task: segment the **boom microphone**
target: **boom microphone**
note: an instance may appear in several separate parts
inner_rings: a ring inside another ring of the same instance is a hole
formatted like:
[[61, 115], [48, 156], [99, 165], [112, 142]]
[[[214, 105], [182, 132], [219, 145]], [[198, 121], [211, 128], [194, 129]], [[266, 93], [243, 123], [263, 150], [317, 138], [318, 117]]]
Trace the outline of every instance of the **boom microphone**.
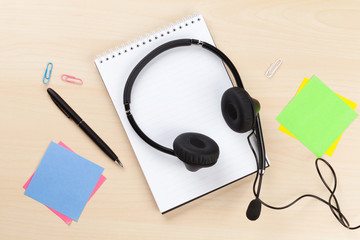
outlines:
[[246, 212], [246, 215], [249, 220], [254, 221], [258, 219], [260, 215], [261, 211], [261, 202], [259, 198], [253, 199], [250, 203]]

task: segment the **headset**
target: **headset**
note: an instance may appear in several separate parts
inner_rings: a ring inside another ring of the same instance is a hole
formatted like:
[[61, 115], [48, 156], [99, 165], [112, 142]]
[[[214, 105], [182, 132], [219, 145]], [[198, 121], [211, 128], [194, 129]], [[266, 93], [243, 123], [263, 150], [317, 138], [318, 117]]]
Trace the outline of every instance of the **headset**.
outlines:
[[[246, 214], [247, 218], [253, 221], [258, 219], [260, 215], [262, 205], [272, 209], [280, 210], [291, 206], [304, 197], [312, 197], [317, 199], [328, 205], [334, 215], [341, 224], [350, 229], [358, 229], [360, 225], [352, 228], [347, 220], [340, 210], [338, 202], [334, 194], [336, 187], [336, 176], [334, 170], [328, 162], [321, 158], [316, 159], [316, 167], [319, 175], [324, 184], [331, 194], [328, 201], [311, 194], [306, 194], [301, 196], [291, 203], [282, 207], [274, 207], [266, 203], [260, 199], [260, 193], [262, 181], [266, 166], [265, 147], [262, 131], [259, 112], [260, 110], [260, 105], [259, 101], [251, 97], [247, 91], [245, 90], [238, 72], [234, 65], [224, 53], [212, 45], [208, 43], [195, 39], [178, 39], [163, 44], [153, 50], [144, 57], [134, 68], [130, 74], [125, 85], [123, 96], [123, 102], [126, 114], [130, 124], [136, 133], [147, 143], [154, 148], [164, 153], [175, 156], [181, 160], [189, 171], [197, 171], [202, 168], [210, 167], [216, 164], [220, 153], [218, 144], [214, 140], [207, 136], [199, 133], [189, 132], [181, 134], [175, 138], [172, 149], [161, 145], [150, 138], [142, 131], [136, 122], [130, 108], [132, 88], [137, 77], [143, 68], [153, 59], [165, 51], [175, 48], [193, 45], [198, 45], [219, 57], [228, 68], [234, 78], [236, 85], [230, 88], [224, 92], [221, 101], [221, 109], [223, 117], [228, 126], [235, 132], [242, 133], [251, 132], [248, 136], [249, 145], [255, 157], [257, 168], [256, 175], [253, 186], [253, 191], [255, 198], [250, 203], [247, 209]], [[332, 190], [322, 177], [318, 164], [319, 161], [324, 162], [330, 169], [335, 180], [335, 185]], [[254, 134], [255, 136], [258, 153], [257, 155], [250, 139]], [[335, 200], [335, 205], [330, 202]]]

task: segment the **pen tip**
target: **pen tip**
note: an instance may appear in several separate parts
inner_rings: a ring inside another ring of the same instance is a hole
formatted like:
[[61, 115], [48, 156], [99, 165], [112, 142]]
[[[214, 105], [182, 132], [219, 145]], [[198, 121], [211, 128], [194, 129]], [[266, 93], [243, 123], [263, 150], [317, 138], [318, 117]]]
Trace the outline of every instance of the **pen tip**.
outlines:
[[123, 164], [119, 161], [121, 160], [116, 159], [115, 162], [122, 167], [123, 167]]

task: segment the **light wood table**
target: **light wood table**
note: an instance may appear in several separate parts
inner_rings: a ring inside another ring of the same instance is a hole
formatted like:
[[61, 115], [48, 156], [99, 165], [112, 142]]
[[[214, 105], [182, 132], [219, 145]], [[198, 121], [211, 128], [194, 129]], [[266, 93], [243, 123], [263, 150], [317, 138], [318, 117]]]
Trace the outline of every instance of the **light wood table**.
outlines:
[[[94, 63], [97, 55], [195, 13], [203, 15], [218, 47], [229, 56], [238, 68], [248, 91], [262, 103], [261, 114], [267, 154], [272, 164], [265, 174], [261, 198], [272, 205], [284, 205], [303, 193], [314, 193], [328, 199], [328, 193], [318, 178], [314, 165], [315, 156], [299, 142], [278, 130], [279, 125], [275, 118], [292, 98], [304, 77], [311, 77], [314, 73], [336, 92], [360, 104], [360, 1], [284, 1], [280, 0], [216, 1], [48, 1], [1, 0], [0, 12], [0, 239], [211, 239], [359, 239], [360, 231], [348, 231], [335, 220], [327, 206], [312, 199], [306, 199], [286, 210], [276, 211], [264, 208], [260, 219], [255, 222], [248, 221], [244, 215], [252, 196], [253, 175], [164, 215], [160, 214], [125, 133]], [[41, 204], [24, 195], [23, 185], [37, 167], [49, 142], [61, 140], [81, 155], [104, 167], [107, 181], [88, 203], [78, 222], [68, 226]], [[333, 156], [326, 157], [337, 171], [339, 181], [337, 195], [343, 211], [352, 225], [360, 224], [359, 161], [360, 126], [358, 117], [344, 133]], [[113, 149], [123, 161], [125, 169], [118, 167], [81, 131], [54, 106], [46, 92], [48, 86], [60, 92]], [[272, 79], [264, 77], [265, 71], [279, 57], [284, 62]], [[83, 78], [83, 86], [73, 85], [59, 79], [63, 72]], [[47, 62], [54, 62], [54, 67], [50, 83], [46, 86], [41, 82]]]

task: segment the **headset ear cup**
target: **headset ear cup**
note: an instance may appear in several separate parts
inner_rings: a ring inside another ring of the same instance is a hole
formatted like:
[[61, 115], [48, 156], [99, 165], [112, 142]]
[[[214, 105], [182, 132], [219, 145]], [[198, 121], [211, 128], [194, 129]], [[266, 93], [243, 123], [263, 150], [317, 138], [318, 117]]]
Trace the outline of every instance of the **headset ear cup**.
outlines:
[[241, 133], [247, 132], [253, 128], [255, 124], [256, 116], [260, 109], [260, 105], [258, 101], [250, 96], [243, 88], [238, 87], [234, 87], [225, 91], [222, 97], [221, 104], [221, 108], [224, 119], [228, 125], [233, 131]]
[[191, 165], [196, 165], [204, 167], [208, 167], [214, 165], [217, 161], [219, 154], [219, 148], [216, 142], [212, 139], [204, 135], [197, 133], [183, 133], [177, 137], [174, 141], [173, 146], [174, 152], [177, 157], [185, 163]]

